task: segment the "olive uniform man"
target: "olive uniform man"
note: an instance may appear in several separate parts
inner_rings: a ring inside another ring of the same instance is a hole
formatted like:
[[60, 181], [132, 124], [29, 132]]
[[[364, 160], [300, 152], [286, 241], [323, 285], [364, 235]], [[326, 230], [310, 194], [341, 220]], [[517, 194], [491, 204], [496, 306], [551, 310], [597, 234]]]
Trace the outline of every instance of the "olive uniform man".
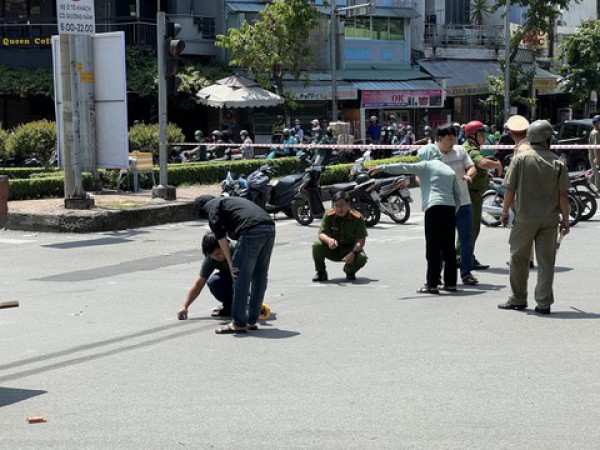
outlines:
[[333, 198], [334, 209], [329, 210], [322, 219], [319, 234], [319, 239], [312, 245], [312, 253], [316, 271], [314, 282], [326, 281], [328, 277], [325, 264], [326, 259], [338, 262], [343, 261], [346, 278], [351, 281], [356, 279], [356, 272], [362, 268], [367, 262], [367, 257], [364, 250], [367, 234], [364, 219], [360, 213], [350, 208], [350, 196], [344, 192], [337, 192]]
[[539, 120], [532, 123], [527, 130], [526, 135], [530, 143], [521, 145], [519, 152], [512, 160], [505, 184], [506, 191], [501, 219], [503, 224], [507, 224], [509, 208], [514, 204], [516, 208], [515, 221], [510, 234], [510, 283], [511, 291], [508, 302], [498, 305], [501, 310], [524, 310], [527, 306], [527, 284], [529, 272], [528, 266], [532, 244], [534, 243], [538, 261], [538, 274], [534, 297], [536, 304], [535, 311], [542, 314], [548, 314], [554, 301], [553, 284], [558, 231], [563, 235], [570, 232], [568, 192], [569, 184], [567, 169], [550, 150], [550, 146], [554, 131], [550, 123], [544, 120]]

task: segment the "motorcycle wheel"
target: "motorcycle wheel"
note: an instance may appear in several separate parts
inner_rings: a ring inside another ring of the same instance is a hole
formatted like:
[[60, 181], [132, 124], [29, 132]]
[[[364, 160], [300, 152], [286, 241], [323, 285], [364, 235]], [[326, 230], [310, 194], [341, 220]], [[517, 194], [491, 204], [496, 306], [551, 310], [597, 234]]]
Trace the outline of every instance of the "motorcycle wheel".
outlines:
[[571, 227], [578, 223], [581, 219], [582, 211], [582, 204], [579, 198], [575, 193], [569, 192], [568, 195], [570, 211], [569, 216], [570, 214], [570, 225]]
[[502, 209], [503, 205], [503, 197], [499, 194], [493, 191], [484, 193], [482, 197], [482, 208], [481, 223], [487, 226], [492, 227], [498, 227], [500, 224], [500, 212], [497, 215], [485, 210], [485, 206], [494, 207]]
[[292, 211], [294, 219], [301, 225], [306, 226], [310, 225], [313, 221], [314, 217], [310, 208], [310, 205], [308, 201], [302, 198], [295, 198], [292, 203]]
[[592, 218], [596, 214], [597, 208], [597, 204], [596, 199], [591, 193], [583, 191], [577, 191], [577, 195], [580, 200], [582, 205], [582, 209], [581, 220], [588, 220]]
[[389, 214], [390, 218], [395, 222], [401, 224], [405, 223], [409, 219], [410, 215], [410, 203], [404, 198], [397, 194], [392, 194], [387, 198], [387, 202], [391, 204], [396, 204], [400, 206], [401, 210], [399, 213], [393, 214]]
[[368, 227], [372, 227], [379, 223], [381, 216], [380, 210], [378, 205], [374, 201], [364, 199], [366, 200], [361, 200], [361, 207], [362, 211], [365, 221], [365, 225]]

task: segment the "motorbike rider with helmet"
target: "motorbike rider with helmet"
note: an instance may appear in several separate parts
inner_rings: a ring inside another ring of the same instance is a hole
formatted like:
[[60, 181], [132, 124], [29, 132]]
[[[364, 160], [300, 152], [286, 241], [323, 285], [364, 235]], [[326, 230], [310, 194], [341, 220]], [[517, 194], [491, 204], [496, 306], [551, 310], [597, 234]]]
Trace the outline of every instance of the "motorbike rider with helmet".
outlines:
[[432, 130], [430, 126], [426, 125], [423, 130], [423, 132], [424, 136], [420, 139], [416, 141], [415, 140], [415, 145], [425, 145], [433, 143], [432, 136]]
[[469, 185], [469, 192], [473, 209], [473, 230], [474, 270], [484, 270], [489, 268], [489, 265], [485, 265], [479, 262], [475, 255], [475, 246], [480, 230], [482, 207], [482, 199], [483, 193], [487, 190], [489, 177], [488, 170], [495, 170], [499, 177], [502, 173], [502, 164], [498, 161], [485, 157], [481, 154], [480, 147], [485, 144], [486, 138], [486, 134], [484, 124], [480, 121], [475, 120], [467, 123], [465, 127], [465, 135], [467, 139], [463, 145], [477, 169], [477, 173]]
[[[589, 149], [589, 156], [590, 166], [592, 171], [592, 175], [591, 182], [598, 188], [600, 188], [600, 173], [599, 169], [600, 163], [600, 148], [594, 149]], [[594, 128], [591, 132], [589, 137], [589, 141], [590, 145], [600, 145], [600, 115], [595, 115], [592, 119], [593, 124]]]

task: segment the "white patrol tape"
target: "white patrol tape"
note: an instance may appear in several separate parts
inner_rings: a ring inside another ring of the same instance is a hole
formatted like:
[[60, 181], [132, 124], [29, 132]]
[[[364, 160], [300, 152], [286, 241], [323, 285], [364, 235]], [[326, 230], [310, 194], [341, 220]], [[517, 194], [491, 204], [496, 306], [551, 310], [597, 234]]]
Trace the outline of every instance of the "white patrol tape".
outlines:
[[[253, 144], [250, 146], [258, 148], [303, 148], [314, 149], [318, 148], [329, 149], [359, 149], [364, 150], [371, 149], [382, 149], [411, 150], [423, 148], [425, 145], [397, 145], [351, 144]], [[183, 142], [184, 143], [170, 143], [169, 146], [194, 146], [203, 145], [217, 147], [241, 147], [245, 144], [237, 143], [202, 143], [204, 144]], [[551, 145], [550, 150], [577, 149], [600, 149], [600, 145], [580, 144], [571, 144], [569, 145]], [[484, 145], [479, 148], [482, 150], [489, 150], [514, 149], [514, 145]]]

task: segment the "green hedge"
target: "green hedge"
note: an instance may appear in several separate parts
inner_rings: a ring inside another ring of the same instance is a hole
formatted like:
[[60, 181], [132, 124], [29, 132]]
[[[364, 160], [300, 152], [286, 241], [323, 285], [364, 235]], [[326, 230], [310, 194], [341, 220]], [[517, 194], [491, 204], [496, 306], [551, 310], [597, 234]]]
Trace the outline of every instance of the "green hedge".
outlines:
[[9, 179], [27, 179], [38, 174], [53, 174], [57, 175], [61, 173], [56, 169], [46, 169], [42, 167], [12, 167], [10, 168], [0, 168], [0, 174], [7, 175]]
[[[35, 199], [57, 197], [64, 197], [64, 178], [62, 174], [57, 176], [52, 177], [25, 179], [13, 179], [9, 180], [9, 200], [16, 200]], [[85, 173], [82, 176], [83, 185], [85, 190], [91, 190], [93, 186], [93, 180], [91, 174]]]
[[[280, 158], [273, 160], [247, 160], [182, 164], [172, 164], [168, 166], [168, 183], [173, 186], [205, 184], [213, 184], [218, 183], [224, 179], [229, 168], [237, 174], [248, 175], [266, 163], [274, 165], [278, 168], [277, 173], [278, 177], [303, 171], [305, 169], [297, 158]], [[64, 196], [64, 176], [62, 171], [55, 171], [45, 172], [40, 168], [11, 168], [4, 171], [9, 177], [10, 200], [19, 200], [58, 197]], [[351, 164], [342, 164], [333, 166], [328, 166], [321, 179], [323, 185], [347, 181]], [[115, 189], [119, 171], [110, 171], [100, 170], [99, 173], [103, 183], [108, 189]], [[409, 162], [417, 161], [418, 157], [404, 157], [370, 162], [366, 166], [402, 161]], [[139, 180], [140, 187], [144, 189], [152, 189], [152, 180], [150, 176], [140, 175]], [[91, 174], [83, 173], [84, 189], [93, 190], [93, 180]], [[121, 189], [125, 189], [128, 181], [122, 176]], [[159, 179], [159, 169], [155, 166], [154, 173], [157, 183]]]

